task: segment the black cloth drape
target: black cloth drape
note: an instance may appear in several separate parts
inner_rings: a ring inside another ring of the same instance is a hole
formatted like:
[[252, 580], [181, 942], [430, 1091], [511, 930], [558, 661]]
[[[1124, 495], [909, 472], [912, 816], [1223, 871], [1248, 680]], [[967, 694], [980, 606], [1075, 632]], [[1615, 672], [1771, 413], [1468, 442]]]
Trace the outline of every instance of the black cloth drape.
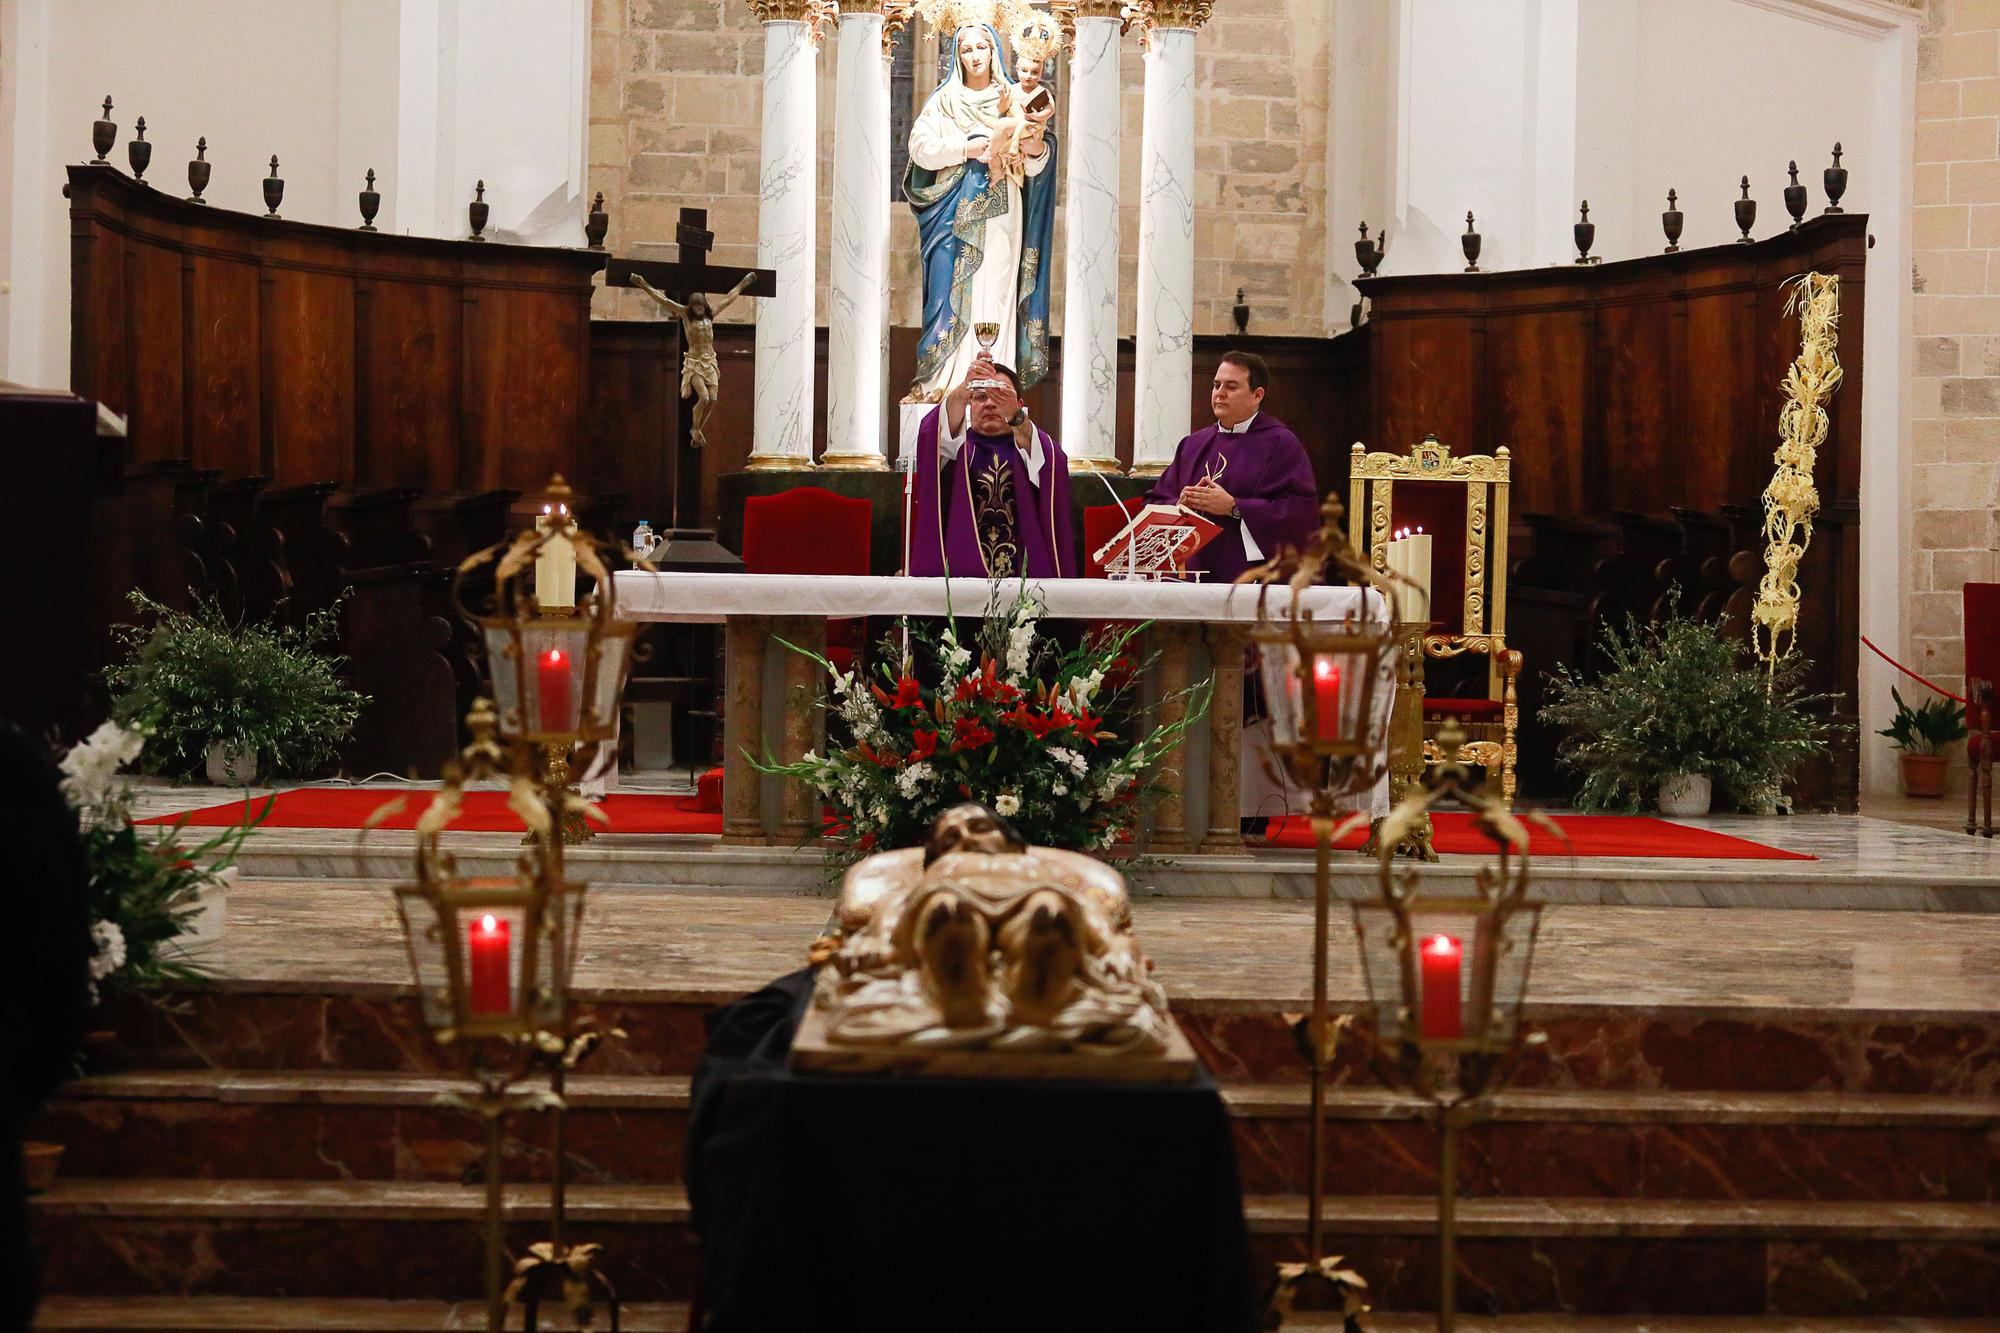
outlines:
[[0, 902], [4, 902], [10, 945], [5, 966], [0, 968], [0, 1142], [0, 1330], [27, 1329], [36, 1304], [37, 1270], [28, 1235], [20, 1143], [26, 1122], [69, 1071], [88, 1019], [89, 962], [91, 951], [87, 868], [76, 819], [60, 791], [60, 773], [45, 748], [10, 723], [0, 723], [0, 811], [6, 811], [8, 835], [0, 844]]
[[702, 1303], [710, 1333], [845, 1328], [939, 1332], [1145, 1329], [1149, 1333], [1235, 1333], [1255, 1326], [1248, 1249], [1228, 1116], [1210, 1078], [1180, 1085], [792, 1074], [785, 1062], [810, 993], [811, 972], [799, 972], [709, 1016], [708, 1047], [695, 1076], [687, 1177], [702, 1259]]

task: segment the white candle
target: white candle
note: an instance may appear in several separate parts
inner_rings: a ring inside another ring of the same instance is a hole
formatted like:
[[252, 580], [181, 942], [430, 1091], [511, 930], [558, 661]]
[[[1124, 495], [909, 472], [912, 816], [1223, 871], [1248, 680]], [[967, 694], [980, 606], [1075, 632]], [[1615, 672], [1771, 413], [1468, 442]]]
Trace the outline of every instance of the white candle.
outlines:
[[1413, 598], [1413, 621], [1428, 623], [1431, 617], [1432, 551], [1432, 536], [1419, 529], [1405, 539], [1406, 551], [1405, 561], [1408, 575], [1418, 586]]
[[563, 535], [574, 527], [568, 512], [552, 513], [545, 507], [544, 513], [535, 519], [537, 535], [558, 534], [539, 548], [535, 564], [535, 594], [538, 605], [546, 609], [569, 609], [575, 606], [575, 552]]

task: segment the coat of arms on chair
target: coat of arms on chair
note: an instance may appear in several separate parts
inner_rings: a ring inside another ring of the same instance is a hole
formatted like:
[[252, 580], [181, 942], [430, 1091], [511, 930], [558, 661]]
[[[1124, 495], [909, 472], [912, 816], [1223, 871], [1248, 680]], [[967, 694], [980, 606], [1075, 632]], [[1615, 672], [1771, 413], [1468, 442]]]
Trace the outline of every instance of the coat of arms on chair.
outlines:
[[1432, 434], [1403, 454], [1370, 451], [1359, 441], [1351, 449], [1350, 512], [1361, 516], [1356, 536], [1378, 568], [1386, 568], [1386, 549], [1394, 531], [1416, 527], [1432, 535], [1431, 630], [1423, 639], [1425, 658], [1439, 663], [1483, 657], [1486, 668], [1454, 683], [1446, 672], [1428, 671], [1424, 704], [1424, 757], [1427, 763], [1443, 758], [1436, 737], [1446, 720], [1457, 720], [1468, 737], [1456, 757], [1481, 766], [1499, 780], [1502, 798], [1510, 805], [1515, 797], [1518, 711], [1515, 686], [1522, 663], [1521, 653], [1507, 647], [1505, 636], [1510, 451], [1503, 445], [1491, 455], [1456, 455]]

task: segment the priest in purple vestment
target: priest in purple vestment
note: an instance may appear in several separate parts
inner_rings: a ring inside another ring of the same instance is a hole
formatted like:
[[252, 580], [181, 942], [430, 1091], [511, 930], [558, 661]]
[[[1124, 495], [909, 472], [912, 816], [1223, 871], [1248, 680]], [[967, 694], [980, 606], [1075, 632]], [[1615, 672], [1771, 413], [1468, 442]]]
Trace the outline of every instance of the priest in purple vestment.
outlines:
[[1016, 372], [980, 353], [963, 381], [922, 421], [918, 438], [907, 573], [916, 576], [1052, 578], [1075, 576], [1067, 459], [1052, 437], [1029, 420], [1020, 399]]
[[1182, 439], [1173, 461], [1146, 496], [1147, 502], [1183, 506], [1221, 523], [1223, 530], [1189, 562], [1189, 568], [1203, 570], [1206, 583], [1226, 583], [1285, 548], [1302, 546], [1318, 528], [1320, 499], [1311, 465], [1299, 440], [1283, 422], [1261, 410], [1268, 383], [1268, 370], [1261, 356], [1232, 351], [1221, 359], [1212, 382], [1211, 405], [1217, 422]]

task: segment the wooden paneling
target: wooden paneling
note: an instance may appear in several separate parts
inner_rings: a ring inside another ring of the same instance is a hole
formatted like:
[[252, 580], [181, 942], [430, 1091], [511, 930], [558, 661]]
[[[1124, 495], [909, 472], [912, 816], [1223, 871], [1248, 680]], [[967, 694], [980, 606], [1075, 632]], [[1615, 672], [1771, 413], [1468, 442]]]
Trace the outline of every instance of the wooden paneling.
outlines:
[[187, 353], [193, 394], [187, 406], [194, 420], [188, 440], [142, 437], [134, 456], [141, 461], [181, 456], [181, 447], [193, 446], [188, 459], [199, 467], [217, 469], [230, 476], [256, 474], [263, 470], [261, 391], [261, 282], [256, 263], [210, 255], [196, 255], [193, 279], [193, 337]]
[[[1797, 317], [1784, 314], [1787, 280], [1809, 269], [1841, 276], [1842, 329], [1859, 330], [1863, 316], [1867, 218], [1861, 214], [1817, 218], [1768, 240], [1607, 264], [1476, 274], [1437, 274], [1365, 279], [1371, 407], [1363, 438], [1373, 447], [1400, 450], [1429, 433], [1467, 452], [1486, 452], [1505, 442], [1513, 452], [1519, 509], [1574, 514], [1754, 503], [1769, 475], [1783, 375], [1798, 348]], [[1831, 433], [1821, 461], [1820, 488], [1829, 501], [1855, 501], [1861, 414], [1858, 335], [1840, 346], [1848, 381], [1830, 406]]]
[[577, 482], [591, 493], [622, 491], [633, 497], [633, 518], [646, 518], [657, 531], [671, 525], [676, 482], [673, 466], [679, 425], [677, 360], [679, 327], [676, 323], [593, 321], [590, 378], [590, 422]]
[[[187, 319], [184, 303], [184, 258], [167, 250], [134, 247], [124, 251], [126, 303], [124, 307], [124, 344], [130, 359], [128, 378], [132, 423], [144, 422], [148, 435], [161, 441], [185, 441], [188, 425], [185, 400]], [[181, 449], [173, 449], [170, 456], [181, 456]]]
[[352, 282], [342, 275], [272, 267], [264, 272], [265, 298], [262, 317], [267, 351], [263, 436], [266, 453], [261, 471], [282, 486], [329, 480], [348, 486], [356, 480], [352, 447], [355, 391], [354, 291]]
[[130, 462], [181, 459], [234, 476], [262, 473], [281, 485], [326, 481], [360, 489], [410, 485], [432, 490], [540, 489], [552, 471], [574, 474], [582, 457], [589, 388], [589, 297], [603, 252], [413, 238], [280, 221], [191, 204], [137, 184], [110, 167], [70, 168], [72, 252], [72, 379], [78, 392], [131, 415]]
[[459, 291], [444, 283], [397, 279], [365, 281], [358, 289], [357, 356], [358, 381], [356, 473], [381, 486], [410, 486], [433, 491], [456, 490], [463, 429], [458, 401], [463, 372], [454, 353], [461, 344]]

